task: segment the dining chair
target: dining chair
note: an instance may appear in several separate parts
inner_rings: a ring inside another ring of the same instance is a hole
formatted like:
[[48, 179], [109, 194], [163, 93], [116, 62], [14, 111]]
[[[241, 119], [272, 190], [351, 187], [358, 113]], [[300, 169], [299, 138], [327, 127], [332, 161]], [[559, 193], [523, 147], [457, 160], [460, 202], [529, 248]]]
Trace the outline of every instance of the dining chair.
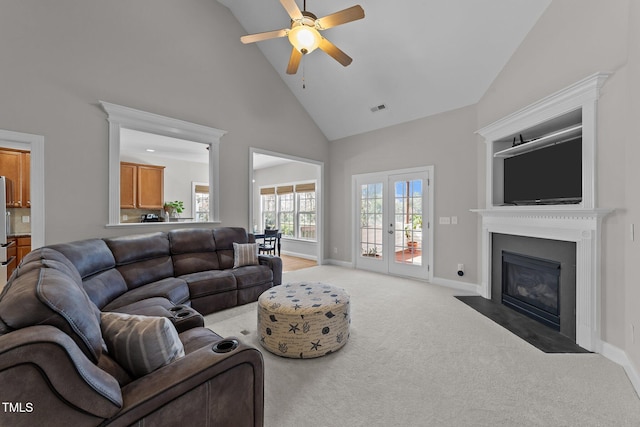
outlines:
[[265, 253], [270, 254], [272, 251], [275, 256], [276, 252], [276, 248], [277, 238], [279, 230], [277, 229], [265, 229], [264, 232], [263, 243], [260, 243], [258, 248], [260, 253]]

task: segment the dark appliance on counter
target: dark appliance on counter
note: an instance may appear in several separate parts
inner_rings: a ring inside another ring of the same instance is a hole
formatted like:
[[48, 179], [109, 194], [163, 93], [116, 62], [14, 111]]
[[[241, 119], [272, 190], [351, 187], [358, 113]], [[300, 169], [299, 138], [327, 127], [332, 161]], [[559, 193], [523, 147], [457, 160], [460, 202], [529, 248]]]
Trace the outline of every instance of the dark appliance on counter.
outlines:
[[157, 214], [145, 214], [141, 215], [141, 222], [159, 222], [160, 220]]

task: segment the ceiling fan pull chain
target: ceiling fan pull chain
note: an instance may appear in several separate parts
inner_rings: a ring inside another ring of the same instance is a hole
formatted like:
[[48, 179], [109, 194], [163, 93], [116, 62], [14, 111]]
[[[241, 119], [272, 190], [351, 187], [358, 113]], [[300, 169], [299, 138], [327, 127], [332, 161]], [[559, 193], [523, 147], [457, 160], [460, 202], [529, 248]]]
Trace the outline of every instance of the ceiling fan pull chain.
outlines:
[[302, 88], [305, 89], [306, 89], [305, 78], [305, 60], [303, 56], [302, 61]]

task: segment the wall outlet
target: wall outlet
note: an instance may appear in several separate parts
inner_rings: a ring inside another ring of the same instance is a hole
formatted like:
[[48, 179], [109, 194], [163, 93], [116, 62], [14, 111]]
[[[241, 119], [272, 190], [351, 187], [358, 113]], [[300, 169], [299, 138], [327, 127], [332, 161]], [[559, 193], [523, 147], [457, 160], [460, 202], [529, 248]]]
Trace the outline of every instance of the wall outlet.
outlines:
[[30, 223], [30, 216], [22, 216], [21, 221], [22, 219], [22, 223]]
[[338, 248], [336, 247], [333, 248], [333, 253], [336, 254], [338, 254]]
[[124, 214], [126, 215], [122, 215], [122, 219], [123, 221], [127, 221], [128, 219], [128, 215]]
[[452, 222], [451, 221], [450, 217], [440, 217], [439, 219], [439, 223], [442, 225], [448, 225]]

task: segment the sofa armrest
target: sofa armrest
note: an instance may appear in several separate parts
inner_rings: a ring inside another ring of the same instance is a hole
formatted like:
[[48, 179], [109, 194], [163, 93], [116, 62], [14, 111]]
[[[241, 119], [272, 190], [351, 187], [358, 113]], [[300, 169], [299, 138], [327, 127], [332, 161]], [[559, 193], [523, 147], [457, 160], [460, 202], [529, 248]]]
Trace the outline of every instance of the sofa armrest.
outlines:
[[43, 425], [97, 425], [114, 415], [121, 409], [123, 403], [120, 387], [116, 380], [89, 360], [68, 335], [53, 326], [31, 326], [0, 336], [0, 388], [0, 402], [9, 402], [14, 406], [0, 409], [0, 425], [24, 426]]
[[212, 345], [208, 345], [192, 352], [184, 357], [125, 386], [122, 390], [125, 405], [121, 412], [110, 421], [109, 425], [118, 426], [138, 425], [169, 426], [183, 425], [262, 426], [264, 415], [264, 378], [262, 354], [255, 348], [240, 344], [237, 348], [227, 353], [217, 353], [212, 350]]
[[280, 257], [269, 255], [258, 255], [260, 265], [267, 265], [273, 272], [273, 285], [276, 286], [280, 285], [282, 282], [282, 260]]

